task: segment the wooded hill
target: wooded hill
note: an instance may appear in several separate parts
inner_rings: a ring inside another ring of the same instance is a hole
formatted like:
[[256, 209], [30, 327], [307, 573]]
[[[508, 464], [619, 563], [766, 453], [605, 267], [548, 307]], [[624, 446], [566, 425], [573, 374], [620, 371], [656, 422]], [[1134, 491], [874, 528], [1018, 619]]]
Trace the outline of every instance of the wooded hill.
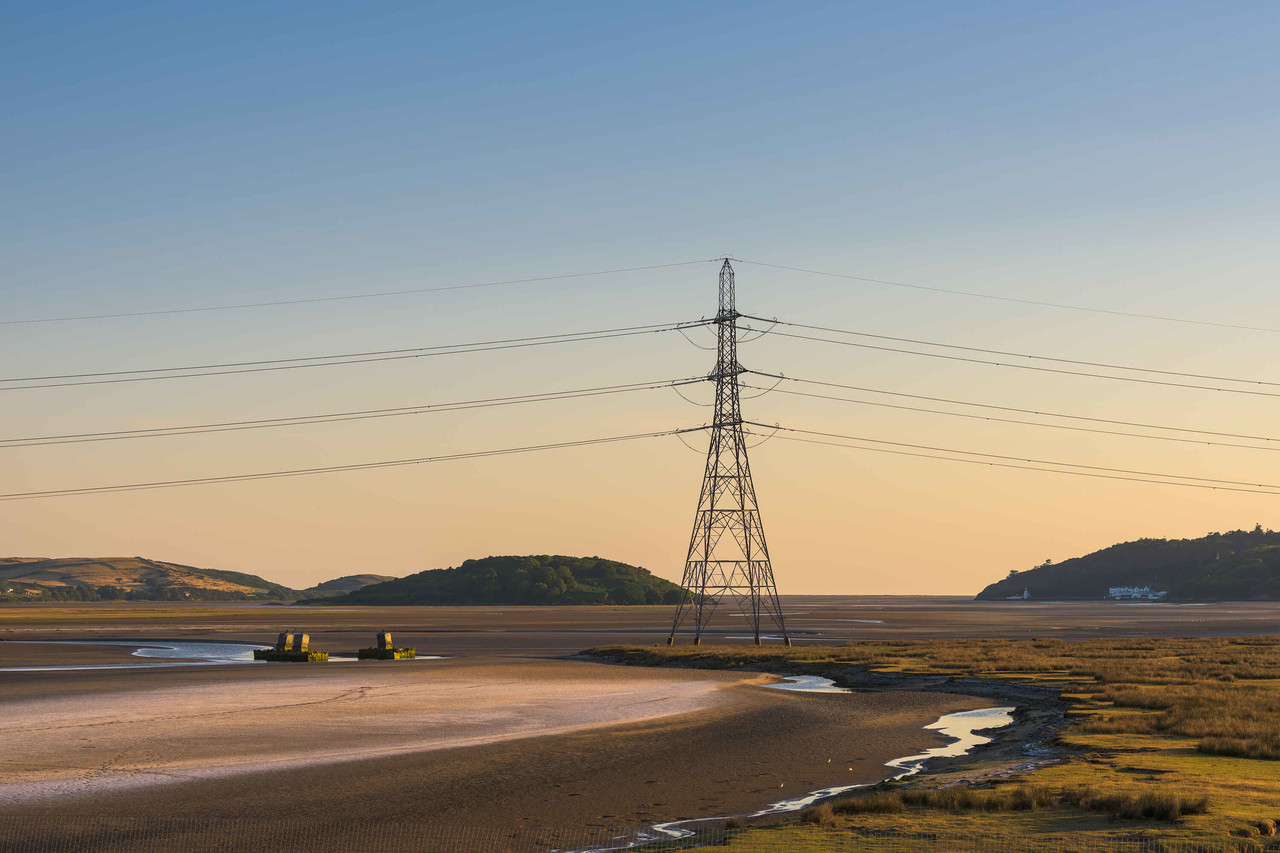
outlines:
[[1046, 563], [1029, 570], [1011, 572], [1009, 577], [988, 586], [977, 595], [978, 600], [1000, 600], [1028, 590], [1032, 599], [1104, 599], [1111, 587], [1150, 587], [1168, 592], [1167, 600], [1280, 600], [1280, 533], [1257, 527], [1251, 531], [1241, 530], [1212, 534], [1196, 539], [1145, 539], [1114, 545], [1103, 550], [1055, 564]]
[[646, 569], [596, 557], [541, 556], [499, 556], [464, 561], [459, 567], [428, 570], [396, 580], [372, 585], [336, 599], [327, 599], [324, 603], [384, 605], [552, 605], [595, 604], [599, 605], [672, 604], [680, 601], [681, 587], [653, 575]]

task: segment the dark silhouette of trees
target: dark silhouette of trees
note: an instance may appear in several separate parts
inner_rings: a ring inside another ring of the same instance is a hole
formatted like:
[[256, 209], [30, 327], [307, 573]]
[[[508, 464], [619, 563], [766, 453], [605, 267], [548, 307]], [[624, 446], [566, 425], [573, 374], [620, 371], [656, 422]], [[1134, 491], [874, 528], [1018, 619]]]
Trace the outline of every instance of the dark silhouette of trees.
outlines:
[[368, 586], [341, 597], [324, 601], [354, 604], [477, 605], [600, 605], [671, 604], [678, 602], [681, 592], [680, 586], [653, 575], [645, 569], [596, 557], [573, 557], [554, 555], [498, 556], [464, 561], [459, 567], [428, 570], [402, 578]]
[[1119, 544], [1087, 555], [1018, 572], [985, 588], [977, 597], [981, 599], [1002, 599], [1028, 589], [1034, 599], [1104, 599], [1110, 587], [1150, 587], [1168, 592], [1168, 600], [1280, 600], [1280, 534], [1258, 525], [1253, 529], [1210, 534], [1198, 539], [1145, 539]]

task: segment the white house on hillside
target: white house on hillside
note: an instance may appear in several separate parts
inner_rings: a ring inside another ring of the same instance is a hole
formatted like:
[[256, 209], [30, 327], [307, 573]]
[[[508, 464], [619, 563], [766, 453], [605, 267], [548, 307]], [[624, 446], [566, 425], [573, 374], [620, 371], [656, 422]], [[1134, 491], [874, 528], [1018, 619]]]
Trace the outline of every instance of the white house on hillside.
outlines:
[[1157, 600], [1167, 595], [1167, 591], [1157, 591], [1148, 586], [1142, 587], [1110, 587], [1107, 598], [1119, 600]]

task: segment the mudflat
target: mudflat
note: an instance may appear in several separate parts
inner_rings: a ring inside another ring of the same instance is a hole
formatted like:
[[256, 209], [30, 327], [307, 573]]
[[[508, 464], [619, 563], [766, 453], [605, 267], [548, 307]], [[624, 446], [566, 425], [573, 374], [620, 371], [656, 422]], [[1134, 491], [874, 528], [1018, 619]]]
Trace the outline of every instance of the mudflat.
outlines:
[[323, 666], [254, 665], [158, 672], [142, 671], [122, 676], [61, 673], [58, 679], [32, 677], [6, 703], [0, 734], [7, 746], [0, 760], [0, 804], [57, 800], [75, 796], [173, 784], [182, 780], [231, 777], [261, 770], [299, 768], [568, 732], [701, 711], [723, 701], [717, 694], [736, 680], [725, 674], [682, 673], [674, 675], [573, 662], [424, 661], [340, 663]]
[[64, 666], [115, 665], [141, 662], [132, 654], [138, 646], [108, 645], [103, 644], [58, 642], [48, 643], [0, 642], [0, 668], [40, 666]]
[[[922, 727], [948, 712], [990, 705], [973, 697], [918, 693], [802, 694], [764, 688], [757, 674], [616, 667], [582, 661], [474, 658], [461, 660], [284, 666], [250, 665], [161, 670], [30, 673], [6, 681], [0, 735], [8, 746], [0, 762], [0, 822], [15, 840], [96, 850], [258, 849], [269, 834], [274, 850], [393, 850], [407, 841], [423, 851], [465, 850], [466, 838], [484, 836], [486, 849], [537, 850], [600, 827], [628, 827], [685, 818], [744, 813], [827, 786], [875, 781], [892, 773], [883, 762], [940, 744], [942, 738]], [[144, 841], [118, 831], [146, 826]]]
[[[289, 606], [248, 603], [160, 603], [136, 602], [41, 605], [0, 605], [0, 640], [108, 638], [215, 638], [270, 643], [280, 629], [297, 628], [310, 631], [315, 647], [334, 652], [371, 645], [375, 630], [392, 630], [399, 645], [416, 646], [420, 654], [463, 654], [568, 655], [596, 645], [665, 643], [675, 608], [660, 606], [392, 607]], [[797, 644], [829, 644], [862, 640], [997, 637], [1080, 639], [1117, 636], [1220, 636], [1270, 634], [1280, 622], [1280, 602], [1222, 602], [1201, 604], [1083, 601], [1062, 602], [1022, 601], [979, 602], [961, 597], [781, 596], [788, 627]], [[721, 607], [702, 642], [740, 644], [744, 641], [743, 620]]]

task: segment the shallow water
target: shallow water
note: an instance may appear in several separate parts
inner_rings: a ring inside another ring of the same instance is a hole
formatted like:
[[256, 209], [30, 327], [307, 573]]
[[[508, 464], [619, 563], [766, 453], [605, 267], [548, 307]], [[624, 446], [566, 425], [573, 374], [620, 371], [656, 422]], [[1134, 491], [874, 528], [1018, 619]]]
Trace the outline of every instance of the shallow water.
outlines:
[[[860, 638], [846, 637], [834, 637], [826, 636], [808, 637], [791, 635], [790, 639], [793, 643], [806, 641], [830, 643], [835, 642], [860, 642]], [[761, 641], [782, 641], [783, 637], [768, 635], [761, 635]], [[733, 640], [754, 640], [754, 636], [725, 636], [724, 639]]]
[[883, 624], [883, 620], [879, 619], [843, 618], [808, 617], [796, 621], [829, 622], [862, 623], [866, 624]]
[[[959, 712], [946, 715], [926, 727], [954, 739], [952, 743], [930, 749], [922, 753], [891, 760], [885, 765], [901, 771], [890, 778], [901, 779], [921, 771], [930, 759], [961, 756], [978, 746], [989, 743], [992, 739], [976, 732], [1010, 725], [1014, 707], [1001, 707]], [[627, 841], [617, 846], [601, 846], [581, 849], [570, 853], [607, 853], [629, 849], [663, 840], [677, 839], [696, 834], [697, 824], [723, 821], [731, 817], [748, 819], [802, 810], [822, 800], [877, 783], [861, 783], [816, 790], [794, 798], [779, 801], [755, 812], [676, 821], [659, 824], [623, 837]], [[808, 689], [798, 685], [771, 684], [765, 686], [777, 689]], [[840, 692], [842, 688], [835, 688], [831, 682], [832, 689], [819, 692]], [[798, 676], [794, 679], [817, 678], [808, 676]]]
[[261, 644], [185, 641], [92, 640], [88, 641], [6, 641], [6, 644], [41, 645], [100, 645], [138, 647], [131, 655], [142, 658], [163, 659], [156, 662], [138, 663], [3, 667], [0, 672], [29, 672], [125, 669], [255, 663], [264, 663], [253, 659], [253, 649], [267, 647]]
[[[131, 655], [142, 658], [160, 659], [155, 662], [110, 664], [80, 664], [45, 666], [0, 667], [0, 672], [25, 672], [129, 669], [238, 664], [259, 664], [267, 662], [253, 660], [253, 650], [270, 647], [263, 644], [224, 642], [189, 641], [90, 640], [86, 641], [6, 641], [6, 644], [41, 645], [100, 645], [138, 647]], [[439, 656], [422, 655], [417, 660], [439, 659]]]
[[783, 682], [768, 684], [763, 686], [774, 689], [813, 693], [851, 693], [849, 689], [835, 686], [834, 681], [824, 677], [808, 675], [788, 676]]

